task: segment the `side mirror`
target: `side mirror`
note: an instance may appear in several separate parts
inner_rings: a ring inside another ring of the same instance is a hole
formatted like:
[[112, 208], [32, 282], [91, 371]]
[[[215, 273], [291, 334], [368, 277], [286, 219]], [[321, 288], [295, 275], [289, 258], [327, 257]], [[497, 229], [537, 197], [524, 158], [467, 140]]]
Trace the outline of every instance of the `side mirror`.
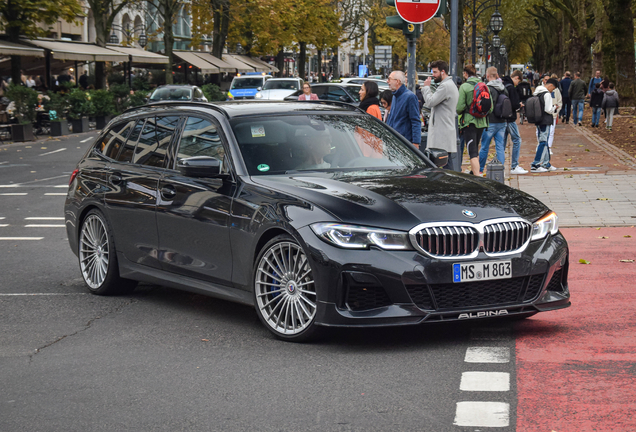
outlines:
[[427, 148], [424, 153], [437, 167], [441, 167], [445, 166], [448, 162], [448, 152], [444, 150], [435, 148]]
[[216, 158], [208, 156], [195, 156], [192, 157], [180, 159], [177, 164], [177, 169], [182, 175], [190, 177], [215, 178], [224, 177], [228, 174], [221, 174], [223, 162]]
[[257, 91], [261, 91], [262, 89], [262, 87], [258, 87], [257, 90]]

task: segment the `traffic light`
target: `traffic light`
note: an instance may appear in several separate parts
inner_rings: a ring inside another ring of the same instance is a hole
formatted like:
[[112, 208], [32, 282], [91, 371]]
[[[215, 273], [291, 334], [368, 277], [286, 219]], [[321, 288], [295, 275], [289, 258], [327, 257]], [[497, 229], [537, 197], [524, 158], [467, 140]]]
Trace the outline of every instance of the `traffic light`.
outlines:
[[[402, 30], [403, 34], [408, 37], [412, 37], [417, 38], [420, 34], [420, 25], [408, 23], [402, 19], [399, 15], [395, 15], [386, 17], [386, 22], [389, 27], [397, 29]], [[387, 4], [395, 4], [394, 0], [386, 0]]]

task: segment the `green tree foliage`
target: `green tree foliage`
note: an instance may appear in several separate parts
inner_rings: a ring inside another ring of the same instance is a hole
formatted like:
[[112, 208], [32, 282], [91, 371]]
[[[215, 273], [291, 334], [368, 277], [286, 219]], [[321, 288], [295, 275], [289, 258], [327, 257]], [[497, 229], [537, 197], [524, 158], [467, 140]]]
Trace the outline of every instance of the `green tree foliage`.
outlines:
[[190, 2], [186, 0], [147, 0], [148, 9], [148, 13], [158, 15], [162, 24], [159, 31], [163, 33], [163, 38], [165, 54], [168, 58], [168, 63], [165, 70], [165, 77], [167, 85], [173, 83], [172, 67], [174, 63], [173, 52], [174, 40], [175, 42], [173, 27], [177, 20], [180, 11], [183, 9], [187, 12], [189, 12]]
[[15, 108], [14, 115], [20, 124], [29, 124], [34, 122], [36, 118], [36, 113], [35, 109], [38, 102], [38, 95], [36, 91], [30, 88], [20, 85], [11, 84], [6, 92], [7, 97], [14, 102]]
[[[60, 18], [69, 22], [77, 21], [82, 14], [81, 3], [77, 0], [5, 0], [0, 3], [0, 30], [6, 34], [9, 41], [18, 43], [21, 36], [31, 39], [48, 34], [46, 27], [55, 24]], [[20, 82], [21, 56], [11, 56], [11, 75], [13, 82]], [[44, 24], [43, 28], [38, 24]]]

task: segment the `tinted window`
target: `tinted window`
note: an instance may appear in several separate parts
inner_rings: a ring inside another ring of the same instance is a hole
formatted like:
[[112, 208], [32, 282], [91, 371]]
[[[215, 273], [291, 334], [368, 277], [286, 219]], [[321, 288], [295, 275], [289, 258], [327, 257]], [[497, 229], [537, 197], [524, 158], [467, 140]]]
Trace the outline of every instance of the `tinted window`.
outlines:
[[209, 156], [224, 161], [225, 155], [225, 150], [223, 146], [216, 126], [208, 120], [193, 117], [189, 117], [187, 121], [181, 136], [177, 157], [177, 160], [189, 157], [198, 156]]
[[159, 167], [163, 167], [165, 162], [167, 149], [174, 134], [180, 118], [179, 116], [168, 116], [164, 117], [151, 117], [147, 119], [142, 130], [138, 143], [135, 150], [133, 163]]
[[114, 125], [102, 138], [95, 147], [95, 151], [103, 155], [112, 159], [116, 158], [130, 130], [134, 124], [134, 122], [122, 122]]
[[256, 78], [235, 78], [232, 83], [231, 89], [246, 89], [257, 88], [263, 86], [263, 77], [258, 77]]
[[152, 95], [150, 99], [151, 101], [172, 100], [192, 100], [192, 90], [189, 88], [176, 88], [158, 88]]
[[299, 89], [299, 82], [295, 80], [268, 80], [263, 87], [264, 90], [284, 89], [285, 90], [295, 90]]
[[118, 161], [123, 162], [128, 162], [128, 163], [132, 161], [134, 151], [142, 129], [145, 121], [145, 118], [137, 121], [124, 145], [122, 150], [117, 158]]

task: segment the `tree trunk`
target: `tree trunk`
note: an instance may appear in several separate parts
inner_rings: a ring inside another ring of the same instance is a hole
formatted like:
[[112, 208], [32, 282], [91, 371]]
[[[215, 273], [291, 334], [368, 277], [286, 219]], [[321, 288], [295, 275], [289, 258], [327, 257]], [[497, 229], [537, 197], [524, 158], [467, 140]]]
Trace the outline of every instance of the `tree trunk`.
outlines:
[[299, 42], [300, 51], [299, 52], [299, 56], [298, 73], [300, 78], [305, 79], [305, 75], [306, 73], [305, 69], [306, 59], [306, 42]]
[[227, 37], [228, 33], [229, 19], [229, 4], [227, 0], [214, 0], [212, 3], [214, 7], [213, 20], [213, 46], [212, 53], [216, 58], [221, 58]]
[[322, 54], [322, 50], [318, 49], [317, 48], [318, 66], [318, 82], [326, 82], [323, 78], [323, 69]]
[[[109, 30], [107, 24], [106, 18], [103, 14], [96, 10], [93, 10], [93, 14], [96, 34], [96, 45], [102, 47], [106, 47], [106, 44]], [[95, 89], [103, 89], [106, 87], [105, 62], [95, 62]]]
[[[339, 64], [339, 49], [337, 46], [334, 50], [334, 52], [333, 56], [331, 60], [331, 64], [333, 65], [334, 72], [333, 70], [333, 79], [336, 80], [340, 79]], [[335, 62], [334, 63], [333, 58], [336, 58]]]
[[285, 72], [284, 51], [284, 47], [280, 47], [279, 51], [276, 58], [276, 66], [279, 70], [278, 75], [278, 77], [283, 77]]
[[621, 103], [632, 102], [635, 96], [635, 87], [634, 83], [636, 78], [635, 67], [636, 61], [634, 47], [633, 16], [631, 9], [632, 4], [632, 0], [610, 0], [609, 4], [608, 13], [610, 23], [610, 27], [614, 37], [616, 73], [616, 87], [621, 97]]
[[[464, 0], [458, 0], [458, 10], [461, 13], [458, 13], [458, 35], [457, 60], [456, 71], [457, 75], [461, 77], [465, 61], [466, 49], [464, 42], [464, 15], [461, 11], [464, 11]], [[475, 49], [472, 46], [471, 49]]]

